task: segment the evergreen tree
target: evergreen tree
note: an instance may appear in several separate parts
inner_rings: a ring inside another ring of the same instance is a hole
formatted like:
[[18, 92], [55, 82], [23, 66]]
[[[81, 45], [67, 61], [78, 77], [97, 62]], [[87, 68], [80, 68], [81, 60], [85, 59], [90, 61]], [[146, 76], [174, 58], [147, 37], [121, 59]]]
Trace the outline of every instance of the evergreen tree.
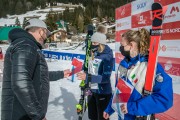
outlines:
[[84, 19], [82, 15], [79, 15], [78, 18], [78, 29], [79, 31], [77, 32], [83, 32], [84, 28]]
[[71, 26], [73, 24], [75, 15], [74, 12], [70, 12], [69, 15], [69, 20], [68, 21]]
[[23, 5], [21, 1], [19, 0], [18, 1], [16, 4], [15, 8], [15, 12], [16, 14], [20, 14], [23, 13], [22, 6], [23, 8]]
[[[9, 9], [8, 10], [10, 15], [16, 14], [15, 11], [15, 3], [16, 5], [15, 1], [11, 0], [10, 0], [8, 4], [9, 5]], [[17, 2], [17, 1], [16, 0], [16, 2]]]
[[55, 13], [51, 11], [47, 14], [46, 19], [45, 21], [47, 25], [51, 32], [52, 31], [57, 30], [57, 28], [58, 28], [56, 24], [57, 20], [56, 18], [58, 17], [54, 17], [58, 15], [57, 14], [53, 14]]
[[77, 27], [78, 25], [78, 16], [79, 16], [77, 8], [75, 8], [74, 13], [74, 20], [72, 24], [72, 25]]
[[22, 28], [24, 29], [26, 25], [27, 20], [26, 19], [25, 17], [23, 20]]
[[46, 0], [39, 0], [41, 9], [44, 9], [46, 6]]
[[62, 20], [63, 19], [63, 15], [64, 14], [60, 13], [58, 15], [58, 20]]
[[32, 2], [26, 2], [25, 5], [27, 9], [27, 11], [30, 11], [32, 8]]
[[15, 24], [17, 26], [21, 26], [20, 22], [18, 18], [19, 17], [16, 17]]
[[[0, 7], [0, 17], [4, 17], [8, 14], [12, 15], [13, 14], [19, 14], [24, 13], [28, 10], [33, 10], [37, 8], [37, 7], [44, 8], [46, 7], [46, 2], [49, 3], [51, 3], [51, 7], [52, 5], [56, 5], [58, 3], [63, 3], [68, 4], [66, 3], [79, 4], [79, 3], [84, 5], [83, 6], [85, 7], [85, 11], [83, 8], [79, 7], [74, 9], [74, 12], [70, 12], [69, 9], [70, 8], [66, 8], [63, 14], [63, 15], [58, 14], [52, 15], [51, 13], [51, 17], [49, 16], [53, 21], [51, 22], [56, 22], [56, 20], [63, 20], [67, 22], [71, 25], [78, 27], [78, 20], [81, 18], [79, 17], [80, 15], [82, 19], [83, 18], [84, 25], [91, 23], [91, 19], [95, 17], [97, 17], [100, 19], [101, 19], [107, 16], [108, 18], [110, 17], [114, 18], [115, 16], [115, 9], [123, 5], [127, 4], [127, 2], [131, 2], [133, 0], [1, 0]], [[54, 29], [56, 27], [51, 27], [51, 29]], [[54, 26], [56, 25], [52, 25], [50, 26]]]
[[100, 18], [102, 18], [102, 11], [100, 7], [101, 6], [98, 6], [97, 11], [97, 16]]
[[63, 13], [63, 17], [64, 21], [69, 22], [69, 19], [70, 17], [69, 18], [70, 14], [69, 9], [70, 8], [66, 7]]
[[92, 20], [91, 13], [89, 6], [88, 5], [85, 9], [84, 16], [84, 24], [87, 25], [91, 23], [91, 18]]

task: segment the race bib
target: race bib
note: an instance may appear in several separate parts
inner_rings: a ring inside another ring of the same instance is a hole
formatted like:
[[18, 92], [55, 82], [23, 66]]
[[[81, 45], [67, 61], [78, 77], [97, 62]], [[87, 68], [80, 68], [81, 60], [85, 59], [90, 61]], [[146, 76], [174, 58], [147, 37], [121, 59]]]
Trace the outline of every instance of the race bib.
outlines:
[[90, 58], [88, 66], [88, 73], [92, 75], [98, 75], [99, 68], [102, 61], [101, 59], [96, 59], [96, 57], [93, 61], [92, 58]]

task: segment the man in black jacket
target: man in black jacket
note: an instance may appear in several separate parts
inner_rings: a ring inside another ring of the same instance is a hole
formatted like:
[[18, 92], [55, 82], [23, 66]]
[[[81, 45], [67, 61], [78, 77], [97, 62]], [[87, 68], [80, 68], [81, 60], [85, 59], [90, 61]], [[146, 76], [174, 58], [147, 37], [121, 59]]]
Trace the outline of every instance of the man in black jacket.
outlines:
[[11, 30], [9, 34], [9, 38], [11, 43], [9, 47], [6, 52], [4, 65], [3, 78], [2, 92], [1, 115], [1, 120], [46, 120], [45, 116], [47, 111], [49, 92], [49, 81], [54, 81], [68, 76], [71, 70], [59, 71], [54, 71], [48, 72], [48, 67], [44, 57], [41, 51], [44, 41], [50, 34], [49, 30], [47, 28], [46, 24], [42, 21], [38, 19], [30, 19], [27, 23], [25, 30], [18, 28]]

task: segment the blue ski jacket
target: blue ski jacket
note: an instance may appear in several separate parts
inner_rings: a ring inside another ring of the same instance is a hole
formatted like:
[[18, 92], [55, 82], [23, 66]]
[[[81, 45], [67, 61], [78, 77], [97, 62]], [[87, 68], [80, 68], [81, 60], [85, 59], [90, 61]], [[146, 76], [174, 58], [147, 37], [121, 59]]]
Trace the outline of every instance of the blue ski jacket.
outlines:
[[[99, 59], [102, 60], [102, 61], [99, 67], [98, 71], [98, 75], [91, 75], [91, 83], [94, 84], [92, 83], [97, 83], [98, 85], [97, 89], [92, 89], [93, 92], [100, 94], [111, 94], [112, 92], [111, 82], [110, 79], [113, 68], [114, 61], [113, 58], [113, 54], [112, 49], [109, 48], [109, 46], [105, 45], [105, 49], [100, 53], [101, 52], [96, 52], [94, 55], [95, 59]], [[86, 80], [87, 82], [87, 79]]]
[[[157, 67], [155, 81], [152, 94], [145, 97], [144, 97], [135, 89], [133, 90], [131, 95], [128, 101], [127, 106], [128, 113], [124, 115], [124, 120], [135, 120], [135, 117], [138, 116], [146, 116], [150, 114], [160, 113], [165, 111], [172, 107], [173, 103], [173, 95], [172, 82], [172, 78], [167, 74], [165, 72], [161, 65], [158, 62]], [[138, 61], [142, 62], [146, 62], [147, 61], [147, 57], [138, 55], [137, 57], [133, 58], [132, 58], [128, 61], [125, 59], [123, 59], [120, 63], [121, 66], [128, 69], [133, 65], [135, 65]], [[111, 99], [105, 111], [107, 113], [110, 115], [115, 112], [111, 106], [112, 104], [112, 99]], [[121, 120], [120, 116], [119, 118], [118, 116], [118, 120]], [[116, 80], [116, 85], [117, 83], [117, 78]]]

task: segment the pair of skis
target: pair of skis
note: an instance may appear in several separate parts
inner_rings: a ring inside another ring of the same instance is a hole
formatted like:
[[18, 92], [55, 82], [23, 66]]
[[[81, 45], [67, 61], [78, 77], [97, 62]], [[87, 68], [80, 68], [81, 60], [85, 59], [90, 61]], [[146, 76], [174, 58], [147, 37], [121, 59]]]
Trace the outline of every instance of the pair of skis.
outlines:
[[152, 93], [154, 78], [155, 78], [157, 62], [159, 47], [162, 31], [163, 14], [164, 14], [167, 9], [167, 7], [162, 8], [161, 4], [157, 3], [153, 3], [152, 6], [152, 15], [153, 13], [152, 18], [153, 16], [152, 21], [152, 29], [150, 31], [151, 38], [150, 43], [149, 54], [147, 70], [146, 77], [145, 85], [144, 90], [145, 95], [148, 95]]
[[[90, 92], [91, 84], [91, 76], [92, 75], [88, 74], [88, 67], [89, 59], [91, 56], [91, 38], [92, 34], [89, 34], [87, 36], [88, 41], [87, 39], [86, 51], [86, 55], [83, 68], [84, 72], [88, 75], [87, 78], [87, 83], [85, 83], [85, 80], [81, 80], [83, 81], [80, 83], [81, 94], [79, 102], [76, 106], [78, 116], [78, 120], [82, 120], [85, 112], [88, 106], [87, 107], [88, 101], [88, 96], [91, 95], [91, 90]], [[90, 32], [92, 33], [92, 31]]]
[[[165, 13], [167, 9], [167, 6], [163, 7], [158, 3], [153, 3], [152, 6], [152, 28], [150, 32], [151, 38], [150, 42], [149, 55], [147, 69], [146, 75], [146, 79], [144, 89], [144, 96], [146, 96], [150, 95], [153, 91], [153, 85], [155, 78], [156, 72], [157, 62], [159, 47], [162, 31], [163, 16]], [[153, 115], [148, 115], [146, 118], [146, 120], [155, 120], [155, 116]]]

